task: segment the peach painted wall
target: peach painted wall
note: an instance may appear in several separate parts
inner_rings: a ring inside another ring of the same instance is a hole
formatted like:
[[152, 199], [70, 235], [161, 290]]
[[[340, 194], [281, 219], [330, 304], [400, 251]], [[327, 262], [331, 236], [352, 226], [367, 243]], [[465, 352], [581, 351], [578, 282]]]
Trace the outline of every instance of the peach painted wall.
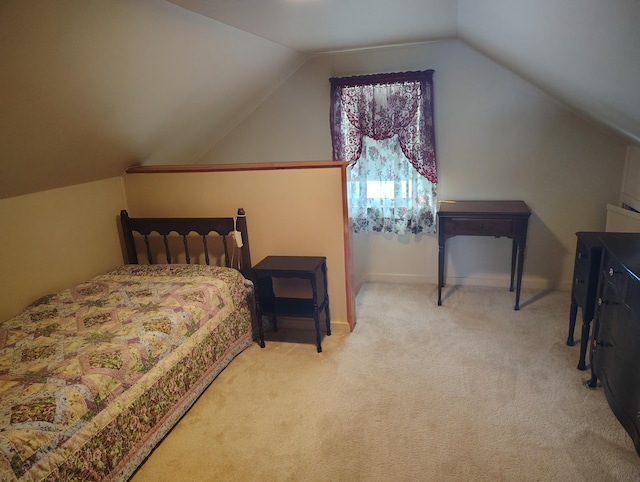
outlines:
[[349, 332], [347, 308], [341, 169], [335, 168], [301, 169], [192, 173], [126, 174], [124, 180], [130, 216], [177, 216], [198, 217], [234, 215], [240, 206], [246, 210], [252, 260], [254, 265], [268, 255], [303, 255], [327, 257], [328, 281], [332, 329], [342, 332]]
[[2, 223], [0, 236], [0, 320], [6, 320], [43, 295], [56, 292], [99, 274], [123, 262], [118, 229], [118, 215], [124, 204], [121, 178], [117, 177], [104, 180], [4, 199], [0, 200], [0, 219]]

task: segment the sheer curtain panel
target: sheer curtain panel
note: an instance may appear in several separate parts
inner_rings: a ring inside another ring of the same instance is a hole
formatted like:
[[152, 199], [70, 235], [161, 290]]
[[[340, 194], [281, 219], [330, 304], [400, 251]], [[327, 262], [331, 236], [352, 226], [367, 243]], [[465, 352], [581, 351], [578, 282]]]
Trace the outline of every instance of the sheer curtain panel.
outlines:
[[424, 71], [337, 78], [331, 78], [331, 105], [330, 118], [334, 160], [344, 160], [349, 162], [347, 185], [349, 213], [352, 229], [356, 232], [435, 233], [437, 178], [433, 109], [433, 70]]

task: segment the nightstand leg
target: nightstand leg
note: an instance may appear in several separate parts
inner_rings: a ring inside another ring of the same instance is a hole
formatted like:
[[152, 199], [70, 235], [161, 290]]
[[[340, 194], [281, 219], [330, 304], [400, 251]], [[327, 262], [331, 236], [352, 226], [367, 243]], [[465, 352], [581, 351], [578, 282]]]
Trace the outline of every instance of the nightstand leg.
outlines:
[[325, 315], [325, 319], [327, 332], [327, 336], [331, 336], [330, 319], [329, 300], [328, 291], [328, 287], [327, 272], [326, 263], [323, 263], [322, 268], [323, 281], [324, 293]]
[[259, 339], [261, 348], [265, 348], [264, 334], [263, 323], [262, 314], [259, 308], [257, 310], [257, 315], [259, 334]]
[[330, 320], [330, 314], [329, 310], [328, 301], [325, 309], [326, 327], [327, 331], [327, 335], [329, 336], [331, 335]]
[[312, 289], [313, 311], [313, 318], [315, 327], [316, 337], [317, 351], [318, 353], [322, 352], [321, 341], [320, 329], [319, 322], [319, 307], [317, 299], [317, 290], [316, 281], [314, 277], [311, 282]]
[[316, 337], [317, 351], [318, 353], [322, 352], [321, 341], [320, 329], [319, 324], [319, 316], [316, 311], [316, 313], [314, 316], [314, 321], [316, 333]]
[[515, 305], [514, 310], [519, 310], [520, 308], [519, 303], [520, 299], [521, 285], [523, 269], [524, 259], [524, 245], [518, 247], [518, 254], [517, 259], [518, 257], [516, 288], [516, 294]]
[[442, 304], [441, 296], [442, 288], [444, 285], [444, 254], [445, 256], [444, 247], [444, 243], [439, 244], [438, 257], [438, 301], [437, 303], [440, 307]]

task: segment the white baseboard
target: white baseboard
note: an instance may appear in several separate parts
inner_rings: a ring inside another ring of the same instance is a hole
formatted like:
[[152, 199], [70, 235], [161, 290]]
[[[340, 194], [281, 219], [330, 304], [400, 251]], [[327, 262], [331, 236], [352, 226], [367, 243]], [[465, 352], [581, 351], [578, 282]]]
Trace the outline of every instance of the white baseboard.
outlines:
[[[369, 273], [366, 278], [366, 282], [380, 282], [406, 284], [437, 284], [437, 276], [396, 274]], [[447, 277], [445, 280], [445, 285], [463, 285], [476, 286], [499, 287], [509, 287], [510, 281], [510, 275], [502, 276], [478, 276], [456, 277]], [[547, 290], [552, 289], [562, 291], [571, 291], [571, 281], [564, 282], [553, 288], [547, 279], [523, 275], [522, 284], [522, 289]]]

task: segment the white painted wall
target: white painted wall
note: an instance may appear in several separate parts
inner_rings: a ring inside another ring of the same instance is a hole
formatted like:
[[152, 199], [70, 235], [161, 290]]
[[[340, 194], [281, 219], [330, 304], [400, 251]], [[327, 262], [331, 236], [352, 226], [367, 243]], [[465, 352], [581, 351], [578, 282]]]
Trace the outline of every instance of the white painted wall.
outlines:
[[640, 146], [629, 146], [625, 166], [623, 181], [622, 185], [620, 202], [628, 205], [640, 212]]
[[[583, 118], [539, 89], [460, 41], [444, 41], [409, 46], [348, 52], [313, 57], [297, 71], [247, 119], [199, 160], [206, 163], [267, 162], [330, 159], [329, 106], [329, 77], [395, 71], [435, 69], [435, 116], [441, 199], [523, 199], [534, 212], [530, 220], [523, 286], [527, 287], [568, 289], [571, 284], [576, 231], [605, 230], [606, 204], [618, 201], [626, 147], [624, 141]], [[377, 234], [354, 238], [354, 283], [362, 278], [436, 283], [437, 274], [437, 238], [426, 235], [400, 237]], [[447, 242], [447, 281], [508, 286], [510, 255], [510, 242], [505, 239], [458, 237]]]

